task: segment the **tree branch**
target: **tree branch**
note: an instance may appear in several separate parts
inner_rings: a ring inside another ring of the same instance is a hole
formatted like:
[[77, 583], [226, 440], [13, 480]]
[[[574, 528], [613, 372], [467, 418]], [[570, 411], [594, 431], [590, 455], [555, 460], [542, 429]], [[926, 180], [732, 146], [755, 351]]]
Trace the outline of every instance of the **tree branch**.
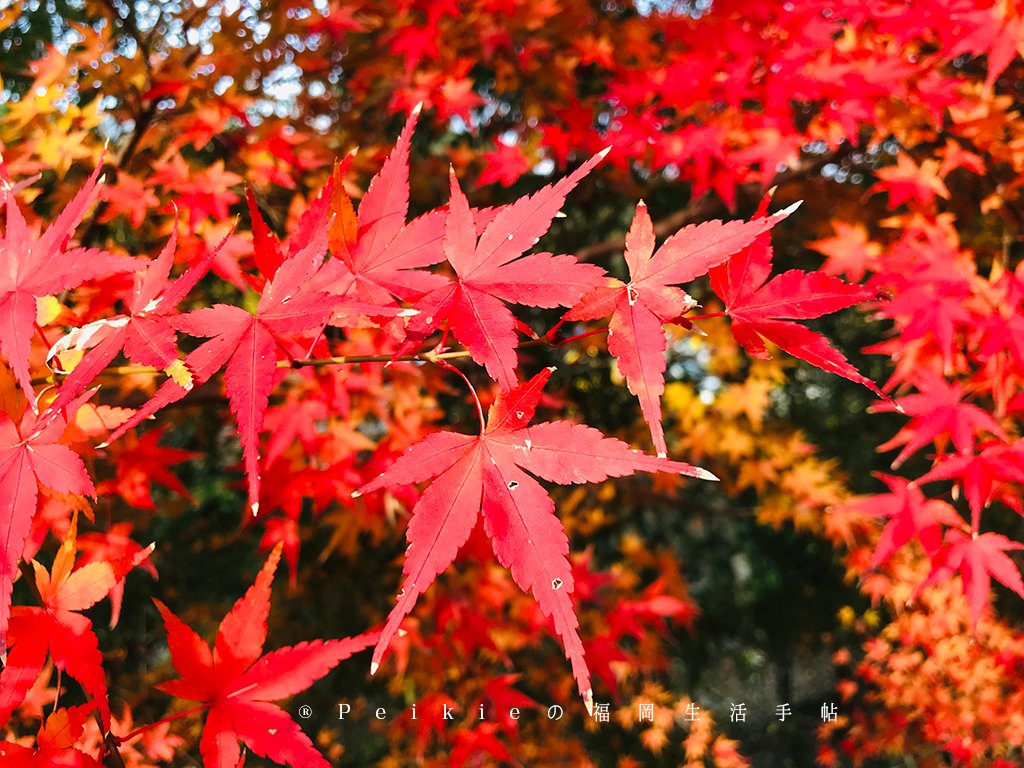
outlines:
[[[316, 368], [337, 365], [349, 365], [366, 363], [415, 362], [428, 362], [438, 364], [451, 360], [470, 358], [472, 353], [466, 349], [438, 352], [431, 349], [425, 352], [393, 358], [389, 355], [366, 355], [336, 356], [291, 360], [281, 360], [276, 363], [278, 369], [296, 369], [312, 367]], [[601, 328], [559, 340], [554, 340], [545, 335], [525, 341], [517, 346], [521, 348], [527, 348], [541, 346], [556, 348], [568, 343], [601, 333], [607, 332], [608, 328]], [[121, 365], [104, 368], [96, 375], [124, 376], [138, 374], [153, 374], [162, 373], [163, 369], [150, 366], [132, 365]], [[32, 383], [37, 385], [53, 383], [53, 375], [33, 379]]]

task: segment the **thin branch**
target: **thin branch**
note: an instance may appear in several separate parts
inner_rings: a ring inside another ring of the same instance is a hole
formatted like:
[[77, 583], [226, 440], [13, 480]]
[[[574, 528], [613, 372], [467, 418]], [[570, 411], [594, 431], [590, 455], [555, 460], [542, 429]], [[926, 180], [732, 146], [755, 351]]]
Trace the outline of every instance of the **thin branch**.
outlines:
[[139, 727], [124, 736], [117, 736], [111, 732], [112, 740], [119, 745], [123, 744], [136, 737], [154, 728], [203, 710], [211, 706], [211, 702], [203, 702], [184, 711], [163, 718], [153, 723]]
[[[389, 355], [358, 355], [300, 359], [277, 361], [277, 369], [296, 369], [312, 367], [317, 368], [338, 365], [351, 365], [365, 363], [418, 362], [442, 364], [447, 361], [467, 358], [471, 357], [471, 351], [464, 349], [438, 353], [432, 350], [395, 358]], [[544, 346], [556, 348], [568, 343], [598, 334], [607, 332], [608, 328], [601, 328], [560, 340], [550, 338], [551, 334], [526, 341], [518, 345], [521, 348]], [[125, 376], [139, 374], [157, 374], [165, 371], [159, 367], [137, 365], [118, 365], [105, 368], [98, 372], [97, 376]], [[32, 383], [36, 385], [53, 383], [53, 376], [34, 378]]]

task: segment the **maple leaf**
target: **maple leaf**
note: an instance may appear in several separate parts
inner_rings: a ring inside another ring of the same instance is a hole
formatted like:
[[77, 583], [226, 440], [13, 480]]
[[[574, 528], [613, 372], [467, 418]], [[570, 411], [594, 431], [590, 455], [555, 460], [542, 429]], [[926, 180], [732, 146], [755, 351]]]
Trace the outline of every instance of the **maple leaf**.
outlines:
[[182, 462], [200, 458], [203, 454], [169, 447], [157, 445], [165, 430], [159, 427], [136, 439], [130, 439], [119, 445], [120, 450], [112, 458], [117, 474], [116, 479], [102, 481], [97, 488], [100, 494], [116, 493], [134, 507], [149, 510], [157, 509], [151, 494], [153, 482], [157, 483], [194, 503], [195, 499], [169, 468]]
[[991, 89], [995, 82], [1019, 51], [1024, 30], [1024, 19], [1011, 14], [1010, 11], [1016, 7], [1011, 4], [994, 3], [991, 7], [979, 9], [963, 15], [968, 23], [964, 25], [969, 31], [961, 32], [959, 24], [957, 36], [943, 53], [943, 57], [947, 62], [964, 53], [987, 54], [987, 75], [985, 81], [986, 88]]
[[526, 383], [497, 397], [478, 436], [446, 432], [433, 433], [407, 450], [390, 468], [352, 495], [359, 495], [397, 484], [407, 485], [435, 478], [414, 507], [407, 534], [408, 542], [402, 589], [376, 645], [370, 671], [374, 674], [393, 635], [420, 595], [453, 560], [481, 517], [496, 556], [523, 591], [532, 591], [544, 615], [553, 619], [587, 708], [592, 708], [593, 696], [571, 597], [575, 585], [568, 560], [568, 542], [550, 497], [532, 475], [560, 484], [595, 482], [640, 471], [676, 473], [704, 479], [717, 479], [706, 471], [691, 465], [646, 455], [587, 426], [561, 421], [528, 426], [552, 369], [545, 369]]
[[6, 719], [28, 691], [28, 687], [41, 671], [48, 652], [58, 670], [64, 670], [79, 682], [92, 699], [101, 716], [105, 730], [110, 728], [110, 714], [101, 654], [91, 621], [80, 613], [108, 595], [129, 570], [148, 556], [152, 546], [129, 561], [119, 563], [117, 569], [108, 561], [89, 562], [75, 569], [77, 546], [77, 517], [75, 515], [49, 572], [33, 559], [36, 590], [44, 607], [15, 607], [11, 615], [9, 639], [12, 647], [0, 681], [0, 722]]
[[[112, 565], [117, 581], [109, 593], [111, 604], [110, 628], [114, 628], [119, 620], [125, 584], [125, 575], [136, 567], [140, 567], [154, 578], [159, 578], [156, 569], [149, 558], [153, 547], [143, 547], [129, 537], [133, 527], [131, 523], [122, 522], [113, 524], [105, 531], [82, 534], [78, 539], [79, 550], [81, 554], [80, 565], [96, 562], [107, 562]], [[160, 430], [153, 430], [159, 435]]]
[[1019, 494], [1011, 484], [1024, 483], [1024, 440], [1008, 444], [989, 441], [978, 452], [946, 455], [928, 472], [918, 479], [919, 484], [941, 480], [954, 480], [962, 487], [972, 514], [972, 526], [977, 529], [982, 509], [997, 498], [1020, 514], [1024, 515]]
[[[446, 212], [442, 209], [431, 211], [406, 223], [409, 195], [409, 159], [411, 139], [420, 110], [419, 104], [411, 112], [395, 146], [370, 184], [359, 206], [357, 218], [350, 199], [344, 190], [343, 177], [351, 156], [336, 167], [330, 186], [331, 212], [335, 215], [330, 228], [330, 250], [342, 266], [330, 287], [331, 291], [380, 306], [392, 306], [395, 298], [412, 300], [448, 284], [447, 278], [422, 269], [445, 260], [441, 243], [445, 232]], [[474, 210], [477, 227], [483, 227], [498, 213], [496, 209]]]
[[335, 0], [331, 0], [326, 9], [322, 19], [317, 19], [309, 30], [315, 32], [325, 32], [333, 38], [336, 43], [342, 43], [349, 32], [360, 32], [366, 28], [364, 22], [355, 16], [362, 9], [357, 5], [351, 5]]
[[[173, 327], [190, 335], [210, 338], [186, 357], [185, 364], [191, 375], [188, 384], [202, 384], [226, 364], [225, 380], [230, 408], [235, 415], [242, 444], [249, 503], [254, 515], [258, 513], [260, 488], [259, 435], [277, 372], [277, 350], [296, 334], [313, 329], [322, 329], [340, 308], [387, 312], [349, 302], [343, 297], [321, 290], [321, 272], [328, 267], [323, 261], [327, 243], [325, 208], [319, 208], [319, 223], [308, 223], [305, 227], [309, 232], [302, 245], [277, 266], [272, 258], [263, 264], [269, 271], [254, 315], [239, 307], [221, 304], [195, 310], [186, 315], [175, 315], [171, 320]], [[146, 404], [113, 432], [107, 442], [112, 442], [161, 408], [184, 397], [190, 389], [169, 378]]]
[[37, 236], [30, 231], [13, 193], [6, 195], [6, 228], [0, 242], [0, 350], [8, 360], [22, 389], [36, 409], [28, 363], [36, 316], [37, 300], [76, 287], [87, 280], [104, 274], [136, 270], [142, 266], [136, 259], [89, 248], [67, 248], [72, 234], [99, 193], [100, 179], [99, 165], [74, 197], [43, 233]]
[[38, 416], [27, 407], [18, 425], [5, 413], [0, 411], [0, 529], [3, 533], [0, 541], [0, 662], [5, 657], [13, 580], [36, 511], [40, 487], [59, 493], [95, 497], [95, 488], [81, 459], [75, 451], [58, 441], [78, 409], [94, 392], [88, 392], [71, 403], [61, 412], [50, 410]]
[[569, 192], [605, 156], [607, 150], [595, 155], [572, 174], [502, 209], [478, 236], [474, 214], [454, 175], [450, 173], [451, 199], [445, 225], [444, 252], [457, 278], [425, 295], [413, 304], [420, 313], [409, 320], [406, 343], [396, 353], [396, 358], [411, 349], [444, 322], [455, 337], [466, 346], [474, 360], [484, 365], [489, 375], [508, 390], [516, 386], [516, 319], [504, 302], [540, 307], [572, 306], [579, 298], [602, 283], [603, 270], [593, 265], [580, 264], [574, 256], [539, 253], [522, 256], [545, 233]]
[[976, 532], [969, 534], [957, 529], [947, 529], [943, 547], [933, 559], [931, 572], [926, 580], [918, 587], [917, 594], [930, 585], [959, 572], [961, 576], [963, 591], [968, 603], [972, 619], [972, 625], [976, 625], [983, 609], [989, 599], [992, 577], [1024, 599], [1024, 586], [1018, 566], [1005, 552], [1024, 549], [1024, 544], [1012, 541], [1001, 534], [989, 532], [980, 535]]
[[170, 280], [177, 240], [176, 229], [157, 258], [136, 274], [132, 291], [125, 301], [129, 313], [102, 319], [72, 331], [52, 346], [47, 357], [48, 364], [67, 352], [89, 350], [66, 377], [58, 395], [49, 407], [58, 411], [81, 393], [121, 350], [133, 363], [164, 370], [187, 390], [192, 388], [191, 375], [178, 358], [177, 336], [171, 321], [178, 315], [177, 306], [206, 273], [226, 240], [205, 255], [175, 281]]
[[937, 196], [948, 198], [949, 192], [939, 175], [939, 164], [937, 159], [926, 160], [920, 167], [907, 154], [900, 154], [897, 158], [897, 165], [879, 169], [876, 173], [881, 180], [871, 190], [881, 189], [889, 193], [889, 208], [894, 209], [904, 202], [916, 201], [922, 204], [928, 204]]
[[370, 646], [378, 637], [373, 633], [337, 640], [303, 642], [264, 655], [272, 581], [282, 553], [279, 545], [271, 553], [252, 586], [222, 620], [212, 649], [160, 601], [154, 600], [165, 624], [172, 662], [180, 677], [157, 686], [160, 690], [180, 698], [207, 703], [209, 710], [199, 745], [205, 768], [236, 768], [242, 758], [240, 742], [261, 757], [297, 768], [330, 768], [328, 763], [286, 711], [270, 702], [301, 692], [347, 657]]
[[644, 202], [640, 201], [626, 239], [625, 256], [630, 276], [628, 284], [614, 279], [584, 296], [566, 316], [566, 320], [588, 320], [611, 316], [608, 337], [608, 350], [616, 359], [631, 393], [638, 397], [643, 415], [650, 428], [655, 449], [659, 456], [668, 455], [661, 420], [660, 398], [664, 392], [667, 342], [663, 327], [697, 305], [684, 290], [673, 286], [696, 279], [727, 259], [795, 210], [796, 205], [771, 216], [749, 221], [711, 221], [685, 227], [670, 237], [656, 251], [653, 225]]
[[[863, 385], [884, 400], [890, 400], [873, 382], [862, 375], [821, 335], [791, 321], [816, 318], [879, 297], [876, 291], [861, 286], [849, 284], [838, 278], [819, 272], [787, 271], [770, 278], [773, 252], [768, 236], [759, 238], [734, 256], [727, 263], [710, 270], [711, 288], [725, 305], [735, 339], [754, 357], [768, 360], [770, 356], [762, 338], [769, 341], [784, 351], [817, 367]], [[769, 195], [764, 198], [757, 215], [765, 216]]]
[[835, 232], [834, 236], [808, 243], [807, 246], [827, 256], [828, 260], [823, 267], [823, 271], [831, 275], [846, 274], [853, 282], [859, 282], [868, 270], [877, 270], [882, 249], [879, 244], [870, 240], [865, 226], [861, 224], [848, 224], [839, 220], [833, 220], [831, 224]]
[[911, 417], [911, 421], [889, 440], [878, 446], [877, 451], [884, 452], [902, 445], [902, 449], [892, 463], [892, 468], [897, 468], [918, 449], [933, 441], [941, 443], [951, 440], [957, 451], [963, 454], [973, 451], [975, 433], [986, 431], [1002, 439], [1007, 440], [1006, 434], [987, 411], [974, 404], [963, 402], [964, 392], [960, 385], [955, 382], [950, 382], [935, 374], [921, 374], [917, 385], [920, 392], [901, 398], [893, 404], [885, 403], [875, 405], [873, 410], [882, 411], [898, 410]]
[[497, 182], [506, 187], [511, 186], [533, 167], [518, 143], [507, 143], [503, 141], [498, 141], [496, 150], [483, 155], [484, 167], [477, 181], [478, 185], [483, 186]]
[[100, 218], [100, 223], [106, 223], [121, 215], [127, 216], [134, 228], [138, 229], [142, 224], [149, 210], [157, 208], [160, 203], [154, 192], [138, 179], [126, 173], [119, 172], [116, 183], [105, 188], [102, 194], [102, 199], [108, 204]]
[[83, 736], [91, 706], [84, 705], [55, 710], [45, 720], [38, 731], [35, 748], [8, 741], [0, 742], [0, 762], [7, 768], [52, 768], [56, 766], [65, 766], [69, 768], [102, 768], [101, 763], [95, 758], [79, 750], [74, 746]]
[[889, 488], [889, 493], [870, 496], [863, 500], [843, 505], [845, 511], [857, 511], [868, 516], [889, 518], [878, 540], [868, 570], [876, 568], [916, 537], [927, 554], [931, 556], [938, 552], [942, 543], [942, 525], [963, 529], [965, 523], [953, 507], [944, 501], [926, 498], [918, 486], [902, 478], [881, 474], [877, 475]]
[[208, 217], [223, 221], [229, 217], [229, 207], [240, 199], [230, 188], [241, 183], [243, 178], [234, 173], [226, 170], [222, 159], [209, 166], [200, 170], [191, 169], [181, 154], [174, 153], [156, 163], [156, 171], [149, 179], [150, 186], [161, 184], [176, 192], [176, 203], [180, 208], [189, 212], [189, 226], [194, 228], [199, 222]]
[[382, 306], [392, 303], [394, 297], [406, 298], [424, 293], [442, 283], [443, 279], [421, 269], [442, 261], [443, 254], [438, 246], [443, 234], [444, 216], [442, 211], [433, 211], [407, 223], [409, 192], [409, 155], [412, 136], [420, 110], [419, 104], [411, 112], [396, 144], [371, 182], [360, 204], [357, 218], [348, 195], [344, 193], [343, 178], [351, 156], [335, 169], [332, 179], [331, 210], [335, 215], [330, 232], [330, 250], [345, 267], [332, 289]]

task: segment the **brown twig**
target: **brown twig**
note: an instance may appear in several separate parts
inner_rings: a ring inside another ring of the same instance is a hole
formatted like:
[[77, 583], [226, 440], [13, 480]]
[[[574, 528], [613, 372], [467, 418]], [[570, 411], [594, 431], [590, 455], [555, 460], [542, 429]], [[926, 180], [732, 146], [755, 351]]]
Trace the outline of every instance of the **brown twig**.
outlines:
[[[441, 364], [447, 361], [467, 358], [471, 357], [471, 352], [465, 349], [442, 352], [437, 352], [432, 349], [425, 352], [394, 358], [390, 355], [358, 355], [286, 360], [277, 361], [277, 369], [296, 369], [312, 367], [323, 367], [335, 365], [352, 365], [366, 363], [423, 362]], [[601, 328], [564, 339], [556, 340], [547, 335], [526, 341], [518, 345], [521, 348], [544, 346], [556, 348], [568, 343], [601, 333], [607, 332], [608, 328]], [[152, 366], [130, 365], [104, 367], [97, 375], [119, 376], [160, 373], [164, 370]], [[33, 379], [33, 384], [41, 384], [52, 383], [53, 376]]]

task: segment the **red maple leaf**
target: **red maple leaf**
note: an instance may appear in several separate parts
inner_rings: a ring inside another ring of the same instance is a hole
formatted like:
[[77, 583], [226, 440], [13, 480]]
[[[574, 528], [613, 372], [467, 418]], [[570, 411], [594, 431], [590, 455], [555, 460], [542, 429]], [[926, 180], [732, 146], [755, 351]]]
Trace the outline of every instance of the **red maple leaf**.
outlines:
[[[724, 264], [710, 270], [711, 288], [725, 304], [734, 337], [751, 355], [764, 359], [770, 357], [763, 338], [786, 352], [817, 367], [863, 385], [883, 399], [889, 399], [874, 383], [862, 375], [821, 335], [791, 321], [815, 318], [879, 297], [876, 291], [860, 286], [848, 284], [838, 278], [819, 272], [787, 271], [770, 278], [773, 250], [768, 236], [758, 239]], [[757, 216], [765, 216], [769, 196], [765, 196]]]
[[255, 314], [230, 305], [218, 304], [213, 307], [196, 310], [176, 320], [176, 327], [194, 336], [211, 338], [198, 349], [204, 350], [206, 370], [226, 364], [225, 380], [230, 407], [237, 420], [248, 482], [249, 502], [255, 514], [258, 509], [260, 480], [259, 469], [258, 437], [277, 371], [278, 344], [290, 334], [323, 327], [341, 302], [337, 296], [307, 289], [318, 269], [316, 262], [300, 254], [285, 262], [264, 290]]
[[704, 479], [717, 479], [705, 470], [686, 464], [646, 455], [587, 426], [561, 421], [528, 426], [552, 369], [546, 369], [526, 383], [498, 396], [477, 436], [445, 432], [433, 433], [407, 450], [389, 469], [353, 495], [366, 493], [396, 484], [406, 485], [436, 478], [417, 501], [407, 533], [408, 542], [402, 589], [374, 651], [370, 673], [375, 672], [393, 635], [420, 595], [453, 560], [481, 517], [495, 554], [522, 590], [532, 591], [544, 615], [553, 619], [588, 709], [594, 700], [571, 597], [575, 585], [567, 556], [569, 544], [547, 493], [531, 474], [559, 484], [595, 482], [640, 471], [677, 473]]
[[942, 547], [942, 525], [964, 529], [965, 523], [953, 507], [944, 501], [926, 498], [917, 485], [899, 477], [878, 474], [879, 478], [889, 487], [890, 493], [870, 496], [863, 500], [844, 505], [846, 509], [859, 511], [867, 516], [889, 518], [879, 537], [868, 570], [876, 568], [902, 547], [917, 537], [928, 556], [934, 555]]
[[476, 218], [454, 175], [450, 174], [451, 200], [445, 223], [444, 252], [457, 277], [427, 294], [413, 304], [419, 313], [409, 321], [406, 341], [396, 357], [412, 348], [443, 323], [505, 390], [516, 386], [516, 319], [505, 302], [540, 307], [570, 306], [603, 282], [603, 270], [593, 265], [580, 264], [574, 256], [539, 253], [522, 256], [547, 230], [571, 189], [602, 159], [608, 150], [597, 154], [570, 175], [502, 209], [486, 227], [478, 239]]
[[894, 469], [898, 467], [917, 450], [933, 441], [944, 446], [950, 440], [961, 455], [973, 451], [975, 435], [984, 430], [1004, 440], [1009, 438], [988, 412], [976, 405], [963, 401], [964, 393], [962, 387], [955, 382], [950, 382], [935, 374], [921, 374], [917, 383], [920, 392], [903, 397], [893, 404], [886, 403], [874, 405], [874, 410], [881, 411], [899, 410], [911, 417], [911, 421], [894, 436], [876, 449], [880, 452], [888, 451], [902, 444], [903, 448], [891, 464]]
[[411, 138], [421, 108], [417, 105], [412, 111], [395, 146], [370, 184], [360, 204], [357, 218], [350, 199], [344, 191], [343, 177], [351, 156], [336, 168], [331, 184], [331, 212], [335, 214], [330, 231], [330, 251], [344, 267], [331, 290], [382, 306], [392, 305], [394, 297], [411, 298], [444, 284], [444, 278], [421, 270], [444, 259], [440, 244], [444, 229], [444, 211], [432, 211], [407, 223], [409, 192], [409, 158]]
[[[125, 575], [136, 566], [140, 567], [154, 578], [158, 578], [157, 570], [148, 556], [150, 548], [144, 548], [130, 537], [133, 527], [131, 523], [124, 522], [111, 525], [107, 530], [82, 534], [78, 540], [80, 555], [79, 566], [95, 562], [107, 562], [111, 564], [118, 579], [109, 594], [111, 606], [110, 628], [114, 628], [119, 621], [125, 584]], [[160, 430], [152, 431], [159, 436]]]
[[949, 192], [939, 175], [939, 165], [937, 159], [927, 160], [920, 166], [906, 154], [900, 154], [897, 158], [897, 165], [879, 169], [876, 173], [880, 180], [871, 190], [887, 190], [889, 197], [889, 208], [893, 209], [906, 202], [916, 202], [927, 205], [937, 196], [948, 198]]
[[[327, 247], [326, 206], [319, 206], [319, 219], [311, 217], [295, 235], [302, 244], [279, 263], [265, 251], [263, 257], [262, 292], [254, 314], [235, 306], [220, 304], [173, 317], [172, 326], [190, 335], [210, 338], [186, 357], [185, 364], [190, 374], [190, 383], [202, 384], [226, 364], [225, 379], [230, 408], [235, 415], [242, 444], [249, 503], [254, 514], [258, 513], [260, 482], [258, 441], [269, 397], [275, 381], [279, 348], [293, 350], [295, 337], [306, 331], [322, 329], [340, 309], [384, 313], [388, 311], [349, 302], [343, 297], [323, 290], [323, 273], [330, 268], [323, 260]], [[111, 434], [107, 442], [112, 442], [161, 408], [184, 397], [190, 390], [171, 378], [163, 384], [154, 397]]]
[[38, 416], [27, 407], [18, 425], [6, 413], [0, 412], [0, 530], [4, 531], [0, 543], [0, 661], [5, 656], [13, 579], [36, 513], [39, 489], [46, 488], [57, 493], [95, 497], [95, 489], [83, 462], [74, 450], [58, 442], [80, 405], [94, 393], [89, 392], [70, 404], [63, 412], [49, 410]]
[[178, 315], [177, 306], [206, 273], [221, 248], [209, 251], [194, 265], [173, 282], [169, 278], [177, 243], [176, 230], [172, 235], [158, 257], [137, 273], [132, 291], [125, 301], [128, 313], [96, 321], [71, 332], [53, 345], [48, 354], [48, 363], [67, 351], [89, 350], [64, 380], [60, 391], [50, 408], [60, 409], [80, 394], [121, 350], [135, 364], [166, 370], [188, 390], [192, 386], [191, 377], [178, 358], [177, 337], [171, 320]]
[[57, 766], [64, 768], [102, 768], [101, 763], [95, 758], [73, 746], [83, 737], [91, 706], [85, 705], [55, 710], [46, 718], [36, 735], [36, 747], [32, 747], [8, 741], [0, 742], [0, 760], [5, 768], [53, 768]]
[[672, 286], [692, 281], [724, 261], [791, 213], [795, 207], [753, 221], [711, 221], [685, 227], [669, 238], [655, 252], [655, 232], [645, 204], [641, 200], [626, 238], [625, 258], [630, 272], [629, 284], [613, 279], [585, 296], [566, 316], [566, 320], [588, 320], [611, 316], [608, 338], [608, 350], [617, 360], [630, 392], [639, 398], [642, 413], [650, 428], [656, 452], [661, 456], [668, 455], [661, 420], [660, 398], [664, 391], [667, 342], [663, 328], [697, 304], [684, 290]]
[[242, 177], [226, 169], [222, 159], [203, 169], [192, 169], [180, 153], [172, 153], [154, 164], [155, 173], [148, 179], [151, 185], [162, 185], [177, 193], [175, 199], [178, 207], [189, 212], [189, 226], [193, 228], [206, 217], [220, 222], [229, 218], [229, 207], [239, 201], [239, 196], [229, 189], [243, 182]]
[[477, 181], [478, 185], [485, 186], [494, 183], [499, 183], [503, 186], [510, 186], [520, 179], [531, 168], [532, 164], [524, 154], [522, 148], [516, 143], [508, 143], [498, 140], [496, 149], [483, 155], [484, 167]]
[[965, 53], [982, 54], [987, 55], [987, 74], [985, 82], [986, 87], [991, 89], [997, 79], [1016, 56], [1024, 30], [1024, 19], [1015, 16], [1009, 11], [1015, 6], [1006, 6], [997, 2], [989, 7], [962, 14], [967, 32], [961, 31], [961, 24], [956, 25], [955, 35], [943, 53], [943, 57], [947, 62]]
[[969, 606], [973, 624], [977, 623], [983, 609], [989, 600], [992, 577], [1024, 599], [1024, 583], [1017, 565], [1006, 555], [1007, 551], [1024, 549], [1024, 544], [1013, 541], [998, 533], [968, 534], [956, 529], [947, 529], [943, 547], [933, 559], [931, 573], [918, 589], [918, 593], [929, 585], [960, 572], [963, 590]]
[[261, 757], [297, 768], [329, 768], [329, 764], [286, 711], [270, 702], [301, 692], [343, 660], [372, 644], [377, 638], [376, 633], [338, 640], [304, 642], [263, 655], [272, 582], [281, 554], [281, 546], [275, 547], [253, 584], [221, 622], [212, 650], [198, 635], [159, 601], [154, 600], [165, 624], [172, 661], [180, 677], [157, 686], [160, 690], [181, 698], [205, 703], [209, 710], [199, 746], [205, 768], [236, 768], [241, 758], [240, 742]]
[[99, 165], [75, 196], [42, 234], [37, 236], [29, 229], [13, 193], [6, 195], [6, 229], [0, 241], [0, 351], [6, 356], [22, 389], [36, 408], [28, 364], [30, 349], [36, 318], [37, 299], [71, 289], [92, 278], [113, 272], [133, 271], [143, 265], [135, 259], [89, 248], [67, 248], [72, 234], [98, 195], [100, 182]]
[[195, 503], [194, 499], [187, 489], [169, 468], [182, 462], [200, 458], [202, 454], [181, 449], [157, 445], [165, 430], [158, 427], [135, 439], [130, 437], [116, 446], [118, 450], [110, 459], [116, 467], [116, 478], [101, 482], [98, 487], [99, 494], [117, 494], [134, 507], [149, 510], [157, 509], [151, 494], [154, 482]]
[[121, 215], [128, 217], [134, 229], [140, 228], [149, 211], [158, 207], [160, 203], [154, 192], [142, 181], [124, 172], [119, 172], [115, 183], [106, 187], [102, 194], [102, 198], [108, 205], [99, 219], [101, 223], [106, 223]]
[[43, 668], [48, 653], [57, 669], [65, 671], [78, 681], [90, 696], [101, 715], [105, 730], [110, 728], [110, 715], [102, 657], [91, 621], [80, 613], [105, 597], [126, 574], [150, 554], [152, 547], [139, 551], [134, 558], [114, 564], [104, 561], [75, 565], [77, 549], [77, 518], [73, 518], [71, 525], [49, 572], [36, 561], [32, 561], [36, 588], [44, 607], [17, 606], [12, 611], [9, 636], [11, 649], [0, 680], [0, 722], [4, 721], [21, 702], [31, 685]]
[[[337, 166], [325, 189], [330, 200], [330, 211], [334, 216], [329, 232], [330, 251], [335, 258], [329, 262], [324, 276], [332, 278], [328, 290], [379, 307], [395, 306], [395, 298], [411, 301], [430, 291], [447, 285], [447, 278], [423, 269], [445, 260], [441, 243], [445, 232], [446, 212], [443, 208], [430, 211], [406, 223], [409, 200], [409, 159], [411, 139], [421, 107], [417, 104], [412, 110], [395, 146], [371, 182], [358, 208], [358, 218], [351, 200], [344, 190], [344, 174], [352, 159], [350, 154]], [[500, 207], [473, 210], [476, 225], [480, 231], [496, 216]]]
[[972, 514], [972, 527], [977, 529], [982, 509], [997, 499], [1013, 509], [1019, 514], [1024, 515], [1019, 491], [1015, 486], [1024, 482], [1024, 441], [1018, 440], [1011, 444], [989, 441], [976, 452], [946, 455], [928, 472], [916, 481], [922, 483], [943, 480], [954, 480], [963, 490]]

